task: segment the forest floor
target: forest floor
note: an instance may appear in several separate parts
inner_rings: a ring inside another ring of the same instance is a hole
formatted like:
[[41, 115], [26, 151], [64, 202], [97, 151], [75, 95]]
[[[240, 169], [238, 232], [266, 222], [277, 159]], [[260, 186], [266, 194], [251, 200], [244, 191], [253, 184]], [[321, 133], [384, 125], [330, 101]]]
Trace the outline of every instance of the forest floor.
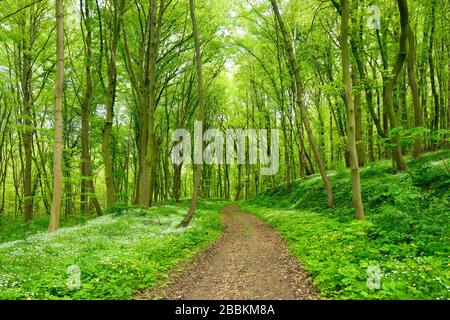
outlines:
[[138, 294], [137, 299], [202, 300], [231, 300], [235, 299], [252, 300], [262, 299], [303, 300], [318, 299], [318, 294], [303, 268], [295, 257], [290, 254], [288, 249], [278, 232], [273, 229], [253, 216], [242, 211], [235, 205], [231, 205], [222, 209], [221, 213], [226, 230], [223, 236], [211, 246], [181, 267], [182, 272], [174, 272], [168, 275], [170, 284], [162, 288], [153, 288]]

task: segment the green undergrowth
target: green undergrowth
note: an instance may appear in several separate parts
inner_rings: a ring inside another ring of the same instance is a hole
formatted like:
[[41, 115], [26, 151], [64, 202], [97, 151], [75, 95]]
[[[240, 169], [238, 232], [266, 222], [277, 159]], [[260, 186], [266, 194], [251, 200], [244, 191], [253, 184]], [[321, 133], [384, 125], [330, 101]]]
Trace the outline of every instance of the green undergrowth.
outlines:
[[[163, 275], [177, 264], [190, 258], [220, 236], [223, 231], [219, 211], [227, 202], [220, 201], [200, 202], [190, 227], [183, 229], [177, 227], [187, 212], [189, 202], [184, 202], [178, 206], [173, 203], [160, 204], [150, 210], [120, 206], [112, 207], [105, 216], [88, 221], [81, 225], [64, 228], [54, 234], [39, 232], [24, 239], [0, 244], [0, 299], [132, 299], [136, 291], [156, 285]], [[80, 270], [80, 288], [77, 287], [77, 270]]]
[[[379, 162], [368, 165], [361, 171], [363, 200], [365, 205], [366, 220], [361, 222], [355, 221], [351, 198], [351, 184], [348, 171], [343, 169], [329, 174], [333, 186], [336, 205], [333, 209], [326, 208], [326, 197], [320, 177], [313, 177], [295, 182], [289, 187], [284, 185], [269, 191], [250, 201], [242, 202], [242, 207], [273, 226], [281, 232], [287, 240], [293, 253], [300, 259], [314, 281], [323, 298], [332, 299], [450, 299], [450, 211], [450, 151], [426, 154], [419, 162], [409, 162], [409, 172], [393, 174], [390, 162]], [[373, 278], [367, 272], [369, 267], [379, 269], [381, 273], [381, 289], [368, 289], [367, 279]]]
[[[10, 241], [21, 240], [36, 233], [44, 231], [48, 229], [49, 221], [49, 216], [39, 217], [35, 218], [31, 221], [27, 222], [22, 218], [18, 219], [13, 217], [5, 216], [0, 216], [0, 243]], [[70, 227], [83, 224], [97, 217], [92, 214], [87, 215], [81, 214], [77, 214], [75, 215], [70, 215], [61, 219], [61, 227]]]

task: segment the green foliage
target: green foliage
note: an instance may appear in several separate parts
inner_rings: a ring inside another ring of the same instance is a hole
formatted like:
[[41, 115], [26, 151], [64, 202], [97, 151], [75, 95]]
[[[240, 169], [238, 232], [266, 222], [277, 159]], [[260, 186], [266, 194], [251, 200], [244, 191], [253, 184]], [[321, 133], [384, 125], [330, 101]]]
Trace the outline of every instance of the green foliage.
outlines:
[[[20, 220], [16, 219], [6, 216], [0, 216], [0, 243], [8, 241], [22, 240], [29, 236], [30, 236], [39, 232], [47, 231], [49, 222], [49, 217], [47, 216], [36, 218], [30, 222], [26, 222], [22, 219]], [[95, 218], [95, 216], [91, 215], [83, 215], [80, 214], [76, 215], [72, 215], [65, 217], [61, 217], [61, 226], [66, 227], [70, 227], [83, 224]]]
[[[351, 185], [348, 172], [344, 175], [339, 171], [330, 175], [335, 192], [336, 207], [332, 209], [326, 207], [325, 196], [320, 178], [314, 177], [295, 182], [291, 189], [282, 186], [244, 204], [243, 208], [264, 220], [279, 230], [287, 240], [293, 253], [302, 261], [324, 298], [337, 299], [450, 299], [449, 246], [450, 235], [449, 224], [450, 190], [449, 185], [450, 173], [444, 163], [449, 159], [449, 151], [425, 155], [421, 161], [411, 163], [409, 173], [392, 175], [389, 162], [374, 163], [361, 171], [364, 200], [367, 218], [364, 222], [355, 222], [351, 202]], [[382, 272], [382, 290], [368, 290], [366, 269], [370, 266], [378, 266]]]
[[[62, 229], [55, 234], [39, 233], [22, 240], [0, 244], [0, 299], [131, 299], [136, 291], [157, 284], [162, 284], [164, 274], [178, 263], [189, 258], [215, 240], [223, 232], [218, 209], [226, 204], [220, 200], [213, 203], [201, 204], [191, 225], [186, 229], [179, 229], [178, 225], [187, 211], [187, 203], [178, 206], [163, 204], [149, 210], [130, 208], [125, 212], [117, 206], [116, 214], [107, 215], [90, 221], [84, 225]], [[67, 284], [67, 269], [71, 266], [78, 266], [81, 271], [81, 286], [79, 290], [70, 290]]]

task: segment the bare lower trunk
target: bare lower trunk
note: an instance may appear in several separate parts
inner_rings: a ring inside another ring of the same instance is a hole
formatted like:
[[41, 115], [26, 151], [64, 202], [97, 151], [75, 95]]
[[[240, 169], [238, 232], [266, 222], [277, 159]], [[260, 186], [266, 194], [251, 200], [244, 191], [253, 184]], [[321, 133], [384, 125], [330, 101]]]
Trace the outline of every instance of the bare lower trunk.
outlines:
[[239, 201], [241, 199], [242, 181], [242, 165], [239, 164], [238, 167], [238, 179], [236, 187], [236, 190], [235, 201]]
[[25, 162], [23, 182], [24, 202], [24, 217], [27, 222], [31, 221], [33, 216], [32, 207], [32, 150], [33, 140], [31, 128], [31, 113], [29, 104], [29, 100], [27, 105], [25, 105], [25, 119], [24, 123], [26, 127], [23, 134], [23, 141], [25, 157]]
[[358, 158], [356, 138], [356, 134], [355, 107], [352, 92], [352, 81], [350, 71], [350, 61], [348, 39], [350, 7], [349, 0], [342, 0], [341, 3], [342, 10], [341, 25], [341, 41], [342, 59], [343, 77], [345, 101], [347, 109], [347, 120], [348, 124], [347, 128], [348, 132], [347, 135], [349, 147], [350, 162], [352, 185], [352, 196], [354, 208], [356, 212], [356, 217], [359, 221], [364, 219], [364, 209], [362, 201]]
[[[355, 130], [356, 147], [358, 159], [359, 166], [364, 166], [365, 160], [365, 151], [363, 138], [362, 125], [362, 116], [361, 97], [361, 93], [357, 91], [354, 95], [354, 108], [355, 126], [354, 130]], [[353, 78], [354, 86], [359, 86], [360, 82], [357, 75], [353, 73]]]
[[[394, 67], [391, 73], [391, 76], [385, 87], [383, 101], [391, 126], [391, 131], [398, 128], [397, 116], [392, 104], [394, 86], [401, 71], [407, 55], [407, 41], [409, 25], [409, 15], [408, 11], [407, 0], [397, 0], [400, 13], [401, 23], [400, 48], [396, 59]], [[393, 145], [393, 160], [400, 171], [407, 171], [407, 166], [403, 158], [400, 143], [400, 137], [398, 134], [391, 138], [391, 142]]]
[[[112, 129], [113, 127], [115, 102], [116, 98], [117, 76], [117, 71], [116, 56], [119, 39], [121, 32], [121, 25], [124, 8], [124, 0], [106, 0], [106, 8], [109, 14], [108, 25], [106, 36], [107, 40], [105, 46], [108, 50], [106, 56], [108, 59], [107, 69], [108, 83], [103, 85], [106, 97], [106, 117], [103, 129], [102, 152], [104, 163], [104, 168], [106, 191], [106, 205], [111, 207], [116, 201], [116, 191], [114, 177], [114, 169], [113, 156], [111, 150]], [[103, 75], [100, 67], [99, 75], [103, 84]], [[99, 16], [99, 22], [100, 28], [102, 22]], [[101, 46], [103, 51], [103, 42]], [[101, 52], [102, 56], [105, 53]]]
[[32, 208], [33, 204], [32, 199], [32, 156], [33, 140], [32, 125], [31, 102], [31, 89], [30, 85], [31, 77], [31, 56], [28, 54], [24, 54], [23, 60], [22, 81], [21, 85], [23, 89], [23, 123], [24, 125], [22, 137], [23, 143], [25, 160], [23, 176], [23, 185], [24, 217], [27, 222], [31, 221], [33, 217], [33, 212]]
[[115, 202], [114, 181], [113, 176], [113, 161], [110, 148], [111, 148], [111, 138], [113, 122], [113, 116], [114, 118], [112, 107], [110, 104], [107, 108], [107, 113], [103, 131], [102, 151], [104, 162], [104, 169], [106, 189], [106, 205], [109, 206], [113, 205]]
[[[414, 34], [412, 30], [411, 26], [409, 26], [408, 33], [408, 56], [407, 60], [408, 68], [408, 75], [409, 83], [411, 90], [414, 108], [414, 119], [415, 127], [422, 127], [422, 114], [421, 109], [420, 100], [415, 71], [415, 45]], [[416, 161], [420, 158], [421, 150], [422, 140], [419, 136], [415, 141], [413, 149], [413, 157]]]
[[54, 232], [59, 229], [59, 224], [62, 194], [63, 181], [62, 164], [62, 145], [63, 127], [62, 102], [64, 75], [64, 32], [63, 9], [63, 0], [56, 0], [56, 11], [57, 51], [56, 78], [55, 103], [55, 127], [54, 150], [54, 186], [53, 197], [49, 227], [49, 232]]
[[173, 167], [174, 171], [173, 178], [173, 197], [178, 204], [180, 201], [181, 177], [182, 165], [178, 165], [174, 164]]
[[436, 2], [437, 1], [433, 0], [431, 8], [432, 8], [431, 13], [431, 26], [430, 41], [428, 50], [428, 54], [430, 73], [430, 78], [432, 93], [434, 104], [433, 130], [439, 130], [439, 124], [440, 108], [439, 95], [437, 91], [436, 79], [435, 75], [436, 71], [433, 53], [434, 53], [434, 41], [435, 27], [436, 23], [435, 20], [436, 16], [435, 12], [436, 8]]
[[[199, 109], [198, 120], [200, 124], [201, 130], [201, 137], [203, 137], [203, 127], [205, 108], [205, 102], [203, 88], [202, 56], [201, 53], [200, 43], [195, 12], [194, 0], [189, 0], [190, 10], [192, 22], [195, 47], [195, 57], [197, 73], [198, 88], [199, 100]], [[196, 208], [198, 195], [200, 190], [202, 174], [202, 164], [195, 164], [195, 180], [193, 194], [189, 210], [187, 215], [183, 221], [181, 222], [180, 226], [184, 227], [188, 226], [194, 214]], [[201, 143], [201, 141], [196, 141], [193, 143]]]
[[90, 117], [90, 105], [93, 89], [91, 70], [92, 56], [92, 31], [90, 25], [87, 21], [90, 17], [88, 2], [84, 1], [84, 14], [83, 19], [87, 30], [85, 39], [86, 59], [85, 67], [86, 79], [86, 89], [81, 106], [81, 212], [85, 213], [89, 213], [91, 209], [90, 204], [92, 203], [99, 216], [103, 214], [101, 207], [96, 196], [93, 180], [92, 167], [90, 151], [89, 135]]

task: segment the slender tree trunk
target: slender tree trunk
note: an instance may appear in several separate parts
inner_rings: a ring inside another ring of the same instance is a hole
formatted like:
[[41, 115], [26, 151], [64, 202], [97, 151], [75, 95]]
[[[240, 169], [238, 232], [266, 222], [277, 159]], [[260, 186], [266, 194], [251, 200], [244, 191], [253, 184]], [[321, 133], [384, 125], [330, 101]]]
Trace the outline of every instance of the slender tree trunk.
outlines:
[[374, 145], [373, 124], [371, 122], [369, 118], [367, 118], [368, 128], [368, 145], [369, 161], [371, 162], [375, 161], [374, 146]]
[[[92, 31], [89, 20], [90, 18], [90, 13], [88, 1], [84, 0], [84, 11], [83, 20], [86, 28], [85, 45], [86, 60], [85, 64], [86, 84], [86, 88], [83, 100], [81, 104], [81, 185], [81, 211], [84, 213], [90, 213], [90, 203], [92, 202], [99, 216], [103, 214], [101, 207], [96, 196], [95, 191], [92, 174], [92, 165], [91, 161], [89, 137], [90, 117], [90, 106], [93, 90], [92, 76], [91, 72], [92, 54]], [[79, 7], [83, 8], [83, 4], [81, 2]]]
[[[449, 76], [448, 77], [448, 82], [447, 99], [448, 99], [447, 104], [447, 122], [446, 129], [450, 129], [450, 51], [449, 49], [448, 60], [449, 58], [448, 67], [448, 72]], [[447, 145], [450, 146], [450, 140], [447, 140], [448, 141]], [[447, 139], [450, 137], [450, 135], [447, 135]]]
[[27, 222], [31, 221], [33, 217], [33, 213], [32, 206], [33, 208], [32, 195], [32, 158], [33, 138], [32, 125], [31, 102], [31, 90], [30, 86], [31, 76], [31, 56], [27, 53], [23, 53], [23, 68], [22, 83], [21, 83], [23, 90], [23, 124], [25, 125], [22, 136], [25, 159], [25, 164], [23, 174], [23, 179], [24, 217]]
[[439, 130], [439, 121], [440, 107], [439, 96], [437, 90], [435, 71], [434, 52], [434, 47], [435, 25], [436, 23], [435, 18], [436, 2], [437, 1], [433, 0], [431, 6], [431, 24], [430, 41], [429, 45], [428, 54], [430, 73], [430, 77], [432, 93], [434, 104], [433, 130]]
[[380, 137], [384, 138], [386, 137], [382, 127], [380, 119], [377, 115], [375, 111], [373, 99], [373, 90], [370, 84], [370, 80], [368, 79], [366, 70], [362, 58], [365, 55], [361, 53], [359, 48], [359, 44], [361, 40], [359, 36], [354, 33], [354, 37], [358, 37], [356, 41], [353, 37], [351, 41], [353, 55], [355, 59], [359, 74], [360, 79], [363, 83], [365, 92], [367, 107], [373, 121], [376, 127], [378, 133]]
[[[391, 75], [385, 87], [384, 97], [383, 98], [384, 106], [387, 112], [391, 126], [391, 130], [394, 130], [398, 128], [397, 116], [393, 106], [393, 93], [396, 82], [401, 71], [407, 55], [407, 46], [409, 23], [409, 16], [407, 0], [397, 0], [400, 16], [401, 24], [400, 47]], [[393, 159], [399, 170], [403, 171], [407, 171], [407, 165], [403, 158], [400, 143], [400, 137], [397, 133], [392, 139], [393, 149]]]
[[[279, 32], [277, 28], [276, 33], [277, 57], [277, 62], [278, 72], [280, 80], [280, 87], [278, 97], [281, 108], [281, 125], [283, 134], [284, 146], [284, 155], [286, 175], [286, 182], [290, 185], [292, 181], [290, 168], [289, 161], [289, 148], [287, 142], [287, 134], [286, 115], [285, 96], [284, 98], [285, 92], [283, 78], [283, 71], [280, 51], [279, 38]], [[276, 16], [275, 18], [275, 24], [276, 22]]]
[[237, 165], [238, 169], [238, 178], [237, 182], [236, 189], [235, 201], [239, 201], [241, 199], [242, 181], [242, 165], [240, 164]]
[[[113, 205], [116, 201], [116, 197], [114, 175], [114, 168], [113, 157], [111, 149], [111, 142], [114, 119], [114, 112], [116, 96], [117, 80], [117, 68], [116, 57], [118, 44], [121, 32], [121, 23], [124, 10], [124, 0], [107, 0], [107, 5], [109, 12], [109, 19], [107, 37], [108, 38], [106, 42], [109, 55], [107, 54], [108, 59], [107, 70], [108, 82], [107, 86], [103, 85], [106, 96], [106, 116], [103, 129], [102, 152], [105, 168], [104, 168], [106, 191], [106, 205], [109, 206]], [[100, 69], [99, 74], [103, 83], [103, 77]], [[99, 22], [101, 25], [101, 17], [99, 17]], [[100, 46], [104, 46], [102, 42]]]
[[[422, 127], [422, 115], [420, 101], [419, 90], [417, 84], [416, 76], [415, 71], [415, 43], [414, 34], [412, 30], [411, 26], [409, 26], [408, 31], [408, 57], [407, 59], [409, 84], [411, 89], [412, 97], [414, 108], [414, 121], [415, 127]], [[415, 141], [413, 149], [413, 158], [416, 160], [420, 159], [422, 140], [419, 136]]]
[[[203, 127], [205, 108], [205, 102], [203, 88], [202, 58], [200, 44], [199, 36], [197, 28], [197, 22], [195, 13], [195, 9], [194, 0], [189, 0], [190, 11], [192, 23], [194, 40], [195, 46], [195, 57], [197, 73], [198, 89], [199, 99], [199, 103], [198, 122], [200, 123], [201, 131], [201, 139], [203, 135]], [[188, 226], [192, 218], [196, 208], [198, 195], [201, 184], [202, 170], [202, 164], [195, 164], [195, 178], [193, 194], [189, 210], [187, 215], [182, 222], [180, 226], [184, 227]], [[202, 141], [196, 141], [193, 143], [201, 143], [201, 145], [196, 147], [201, 149]]]
[[182, 164], [178, 165], [177, 164], [173, 164], [173, 197], [178, 204], [180, 201], [181, 184], [181, 180]]
[[[144, 198], [150, 200], [145, 204], [151, 207], [154, 197], [156, 180], [157, 158], [157, 145], [155, 133], [155, 122], [156, 100], [156, 66], [157, 62], [158, 48], [157, 13], [157, 5], [156, 0], [151, 0], [151, 22], [149, 56], [149, 80], [148, 103], [148, 122], [149, 120], [147, 147], [146, 164], [150, 169], [149, 175], [148, 190], [143, 190], [147, 194]], [[160, 10], [164, 10], [161, 7]]]
[[271, 0], [271, 3], [283, 36], [290, 66], [293, 78], [296, 85], [297, 97], [296, 101], [302, 115], [303, 121], [314, 156], [320, 171], [327, 195], [328, 206], [333, 208], [334, 204], [332, 188], [327, 175], [325, 167], [320, 156], [320, 153], [314, 136], [312, 130], [304, 103], [301, 96], [302, 89], [302, 85], [293, 46], [292, 41], [280, 14], [276, 0]]
[[[360, 167], [364, 166], [365, 160], [365, 151], [363, 139], [362, 116], [361, 97], [361, 93], [358, 91], [353, 94], [354, 102], [355, 129], [356, 148], [358, 156], [358, 161]], [[354, 86], [359, 86], [360, 82], [355, 72], [353, 72], [352, 77]]]
[[359, 221], [364, 219], [364, 209], [362, 201], [360, 181], [358, 158], [355, 128], [356, 130], [355, 112], [352, 91], [352, 80], [350, 70], [350, 60], [348, 40], [350, 7], [349, 0], [341, 0], [341, 6], [342, 10], [340, 40], [341, 44], [344, 92], [347, 111], [347, 120], [348, 124], [347, 128], [348, 132], [347, 135], [350, 154], [350, 161], [352, 184], [352, 193], [353, 203], [356, 213], [356, 217]]
[[54, 187], [49, 228], [49, 232], [54, 232], [59, 229], [59, 223], [62, 194], [63, 181], [62, 170], [62, 144], [63, 128], [62, 105], [62, 100], [64, 80], [64, 31], [63, 8], [63, 0], [56, 0], [56, 25], [57, 39], [56, 43], [57, 51], [56, 78], [55, 103], [55, 127], [54, 160]]
[[[384, 104], [384, 97], [386, 96], [387, 84], [389, 80], [388, 73], [389, 73], [388, 68], [388, 64], [387, 35], [387, 31], [382, 32], [382, 36], [379, 28], [376, 31], [377, 40], [379, 47], [381, 55], [383, 68], [382, 76], [383, 82], [383, 107], [382, 111], [383, 127], [383, 131], [384, 137], [387, 137], [389, 133], [389, 118], [387, 108]], [[384, 151], [384, 156], [386, 160], [389, 157], [390, 151], [388, 147]], [[381, 118], [381, 113], [378, 117]], [[374, 77], [375, 79], [375, 74]]]
[[113, 123], [114, 113], [113, 108], [111, 103], [109, 102], [106, 107], [106, 118], [104, 123], [103, 134], [102, 147], [102, 151], [104, 162], [104, 169], [106, 189], [106, 205], [109, 206], [113, 205], [115, 202], [114, 181], [113, 164], [113, 160], [111, 152], [111, 138]]

